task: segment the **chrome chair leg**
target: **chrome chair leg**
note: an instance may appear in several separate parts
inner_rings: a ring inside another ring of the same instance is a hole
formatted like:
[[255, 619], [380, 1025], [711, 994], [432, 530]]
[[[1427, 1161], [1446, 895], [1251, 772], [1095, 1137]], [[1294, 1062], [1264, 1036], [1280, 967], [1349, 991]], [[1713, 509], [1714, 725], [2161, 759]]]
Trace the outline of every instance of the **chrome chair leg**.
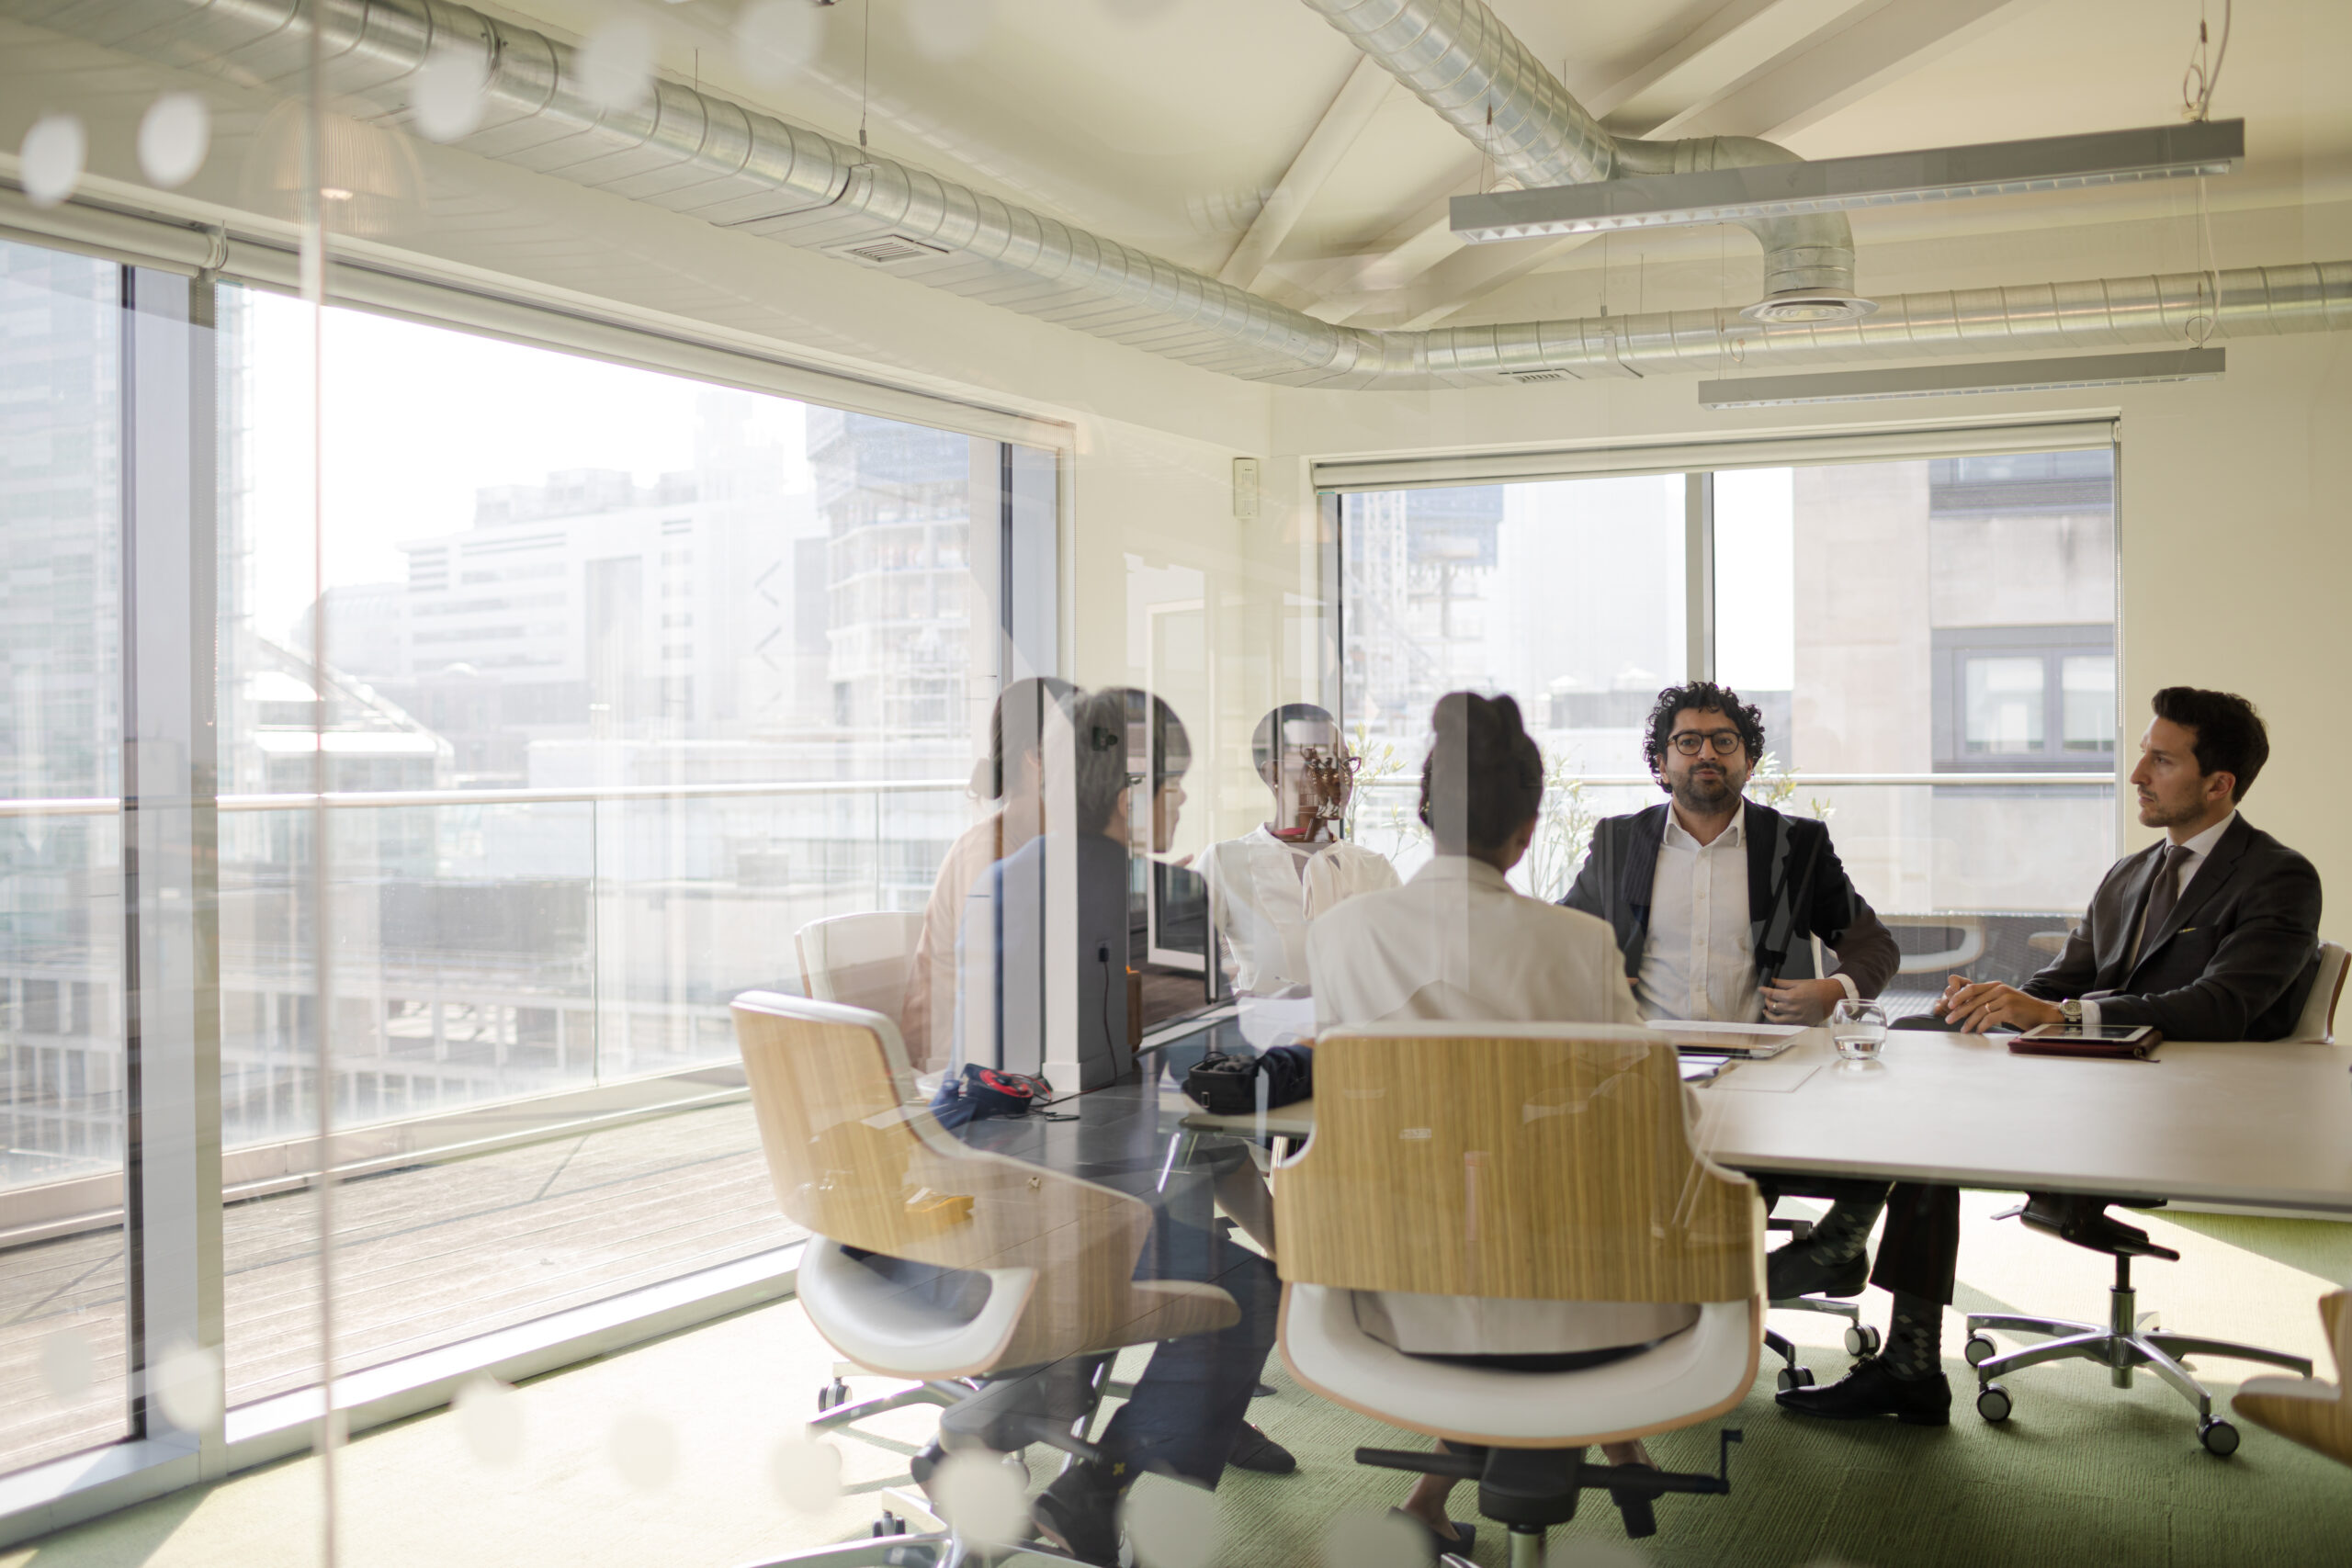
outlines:
[[2246, 1360], [2283, 1368], [2307, 1379], [2313, 1375], [2312, 1359], [2239, 1343], [2206, 1338], [2171, 1331], [2156, 1330], [2143, 1331], [2139, 1337], [2177, 1357], [2203, 1355]]
[[854, 1402], [834, 1405], [807, 1423], [811, 1432], [835, 1429], [868, 1418], [911, 1406], [927, 1404], [944, 1407], [951, 1405], [972, 1392], [973, 1385], [966, 1382], [939, 1380], [906, 1385], [894, 1392]]
[[1546, 1556], [1546, 1531], [1514, 1528], [1509, 1531], [1509, 1562], [1511, 1568], [1544, 1568]]

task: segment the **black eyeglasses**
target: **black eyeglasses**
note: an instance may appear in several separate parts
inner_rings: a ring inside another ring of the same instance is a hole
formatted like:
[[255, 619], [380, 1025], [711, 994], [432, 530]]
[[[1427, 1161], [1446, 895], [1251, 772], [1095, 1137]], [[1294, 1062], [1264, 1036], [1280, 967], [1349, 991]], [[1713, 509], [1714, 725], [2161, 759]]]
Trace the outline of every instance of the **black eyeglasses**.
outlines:
[[1696, 757], [1711, 742], [1715, 755], [1727, 757], [1744, 749], [1744, 741], [1739, 732], [1734, 728], [1705, 732], [1687, 731], [1670, 736], [1670, 742], [1678, 751], [1686, 756]]

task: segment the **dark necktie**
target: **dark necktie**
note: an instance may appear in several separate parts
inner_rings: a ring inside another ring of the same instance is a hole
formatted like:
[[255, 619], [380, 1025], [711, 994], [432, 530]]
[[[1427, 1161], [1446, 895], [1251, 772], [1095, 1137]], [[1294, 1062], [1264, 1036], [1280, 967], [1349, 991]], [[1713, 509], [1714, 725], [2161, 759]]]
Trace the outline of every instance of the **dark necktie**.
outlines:
[[2187, 845], [2168, 844], [2160, 858], [2158, 871], [2147, 900], [2145, 918], [2141, 928], [2139, 953], [2144, 953], [2168, 919], [2177, 902], [2180, 869], [2190, 858], [2193, 852]]

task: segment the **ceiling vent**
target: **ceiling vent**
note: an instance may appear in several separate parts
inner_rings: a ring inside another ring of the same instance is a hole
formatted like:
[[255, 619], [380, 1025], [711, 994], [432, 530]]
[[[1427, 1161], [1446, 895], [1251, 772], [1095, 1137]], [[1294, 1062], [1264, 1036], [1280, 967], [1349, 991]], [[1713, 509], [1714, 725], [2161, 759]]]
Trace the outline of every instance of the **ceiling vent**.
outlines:
[[1511, 372], [1512, 378], [1521, 384], [1564, 380], [1572, 378], [1566, 372], [1558, 370], [1537, 370], [1523, 372]]
[[854, 259], [874, 266], [888, 266], [951, 254], [946, 248], [930, 244], [895, 233], [891, 233], [825, 248], [829, 254]]

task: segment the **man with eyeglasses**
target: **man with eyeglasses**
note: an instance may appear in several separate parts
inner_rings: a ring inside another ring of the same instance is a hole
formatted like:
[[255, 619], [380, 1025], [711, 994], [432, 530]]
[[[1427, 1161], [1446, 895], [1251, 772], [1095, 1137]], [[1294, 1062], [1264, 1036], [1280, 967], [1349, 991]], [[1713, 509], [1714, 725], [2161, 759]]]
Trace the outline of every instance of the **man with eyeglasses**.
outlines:
[[[1662, 692], [1649, 717], [1644, 756], [1669, 802], [1597, 824], [1589, 854], [1564, 904], [1610, 921], [1645, 1018], [1819, 1024], [1840, 998], [1874, 997], [1895, 973], [1900, 954], [1894, 939], [1854, 888], [1832, 846], [1826, 823], [1785, 815], [1745, 799], [1742, 792], [1767, 746], [1760, 713], [1726, 688], [1701, 681]], [[1812, 945], [1816, 936], [1836, 956], [1826, 974], [1815, 975]]]
[[[1760, 713], [1726, 687], [1700, 681], [1661, 692], [1649, 717], [1644, 754], [1668, 802], [1597, 824], [1589, 854], [1564, 904], [1610, 921], [1643, 1016], [1657, 1020], [1818, 1024], [1839, 999], [1874, 998], [1897, 972], [1901, 955], [1895, 941], [1849, 879], [1822, 821], [1789, 816], [1744, 798], [1743, 790], [1767, 747]], [[1931, 1267], [1958, 1233], [1958, 1210], [1941, 1189], [1815, 1179], [1762, 1186], [1768, 1196], [1799, 1195], [1838, 1200], [1808, 1241], [1782, 1247], [1768, 1257], [1768, 1292], [1774, 1300], [1815, 1292], [1853, 1297], [1872, 1281], [1903, 1298], [1951, 1293], [1948, 1269], [1939, 1288]], [[1874, 1272], [1866, 1250], [1871, 1226], [1882, 1208], [1907, 1217], [1911, 1247], [1883, 1250]], [[1815, 939], [1826, 949], [1826, 973], [1815, 973]]]

